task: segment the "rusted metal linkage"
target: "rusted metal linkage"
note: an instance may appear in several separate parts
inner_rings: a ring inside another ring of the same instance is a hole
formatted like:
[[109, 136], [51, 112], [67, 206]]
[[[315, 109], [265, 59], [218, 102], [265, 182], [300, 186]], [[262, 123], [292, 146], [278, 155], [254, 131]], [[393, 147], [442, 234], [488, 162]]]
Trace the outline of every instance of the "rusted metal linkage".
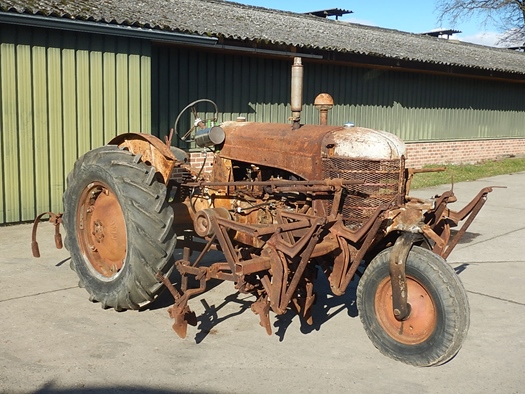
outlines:
[[[326, 223], [326, 218], [286, 212], [280, 212], [278, 216], [279, 222], [273, 230], [272, 236], [266, 241], [261, 254], [255, 254], [249, 259], [242, 259], [233, 245], [227, 232], [233, 229], [262, 237], [257, 232], [258, 228], [252, 225], [240, 224], [230, 220], [218, 217], [211, 218], [214, 233], [208, 244], [217, 240], [226, 258], [227, 263], [215, 263], [208, 267], [199, 267], [189, 262], [189, 253], [185, 252], [183, 259], [176, 262], [176, 267], [182, 276], [181, 293], [161, 274], [157, 278], [168, 287], [175, 300], [174, 306], [169, 309], [169, 314], [175, 321], [173, 328], [180, 337], [186, 336], [187, 324], [191, 322], [194, 316], [187, 306], [187, 302], [190, 296], [202, 293], [205, 289], [205, 282], [212, 278], [233, 281], [241, 288], [245, 276], [260, 272], [263, 288], [254, 292], [249, 286], [246, 291], [259, 295], [251, 310], [260, 316], [261, 325], [271, 334], [271, 328], [268, 315], [270, 308], [277, 314], [284, 314], [293, 299], [301, 314], [310, 321], [309, 312], [315, 298], [312, 287], [304, 277], [307, 266], [313, 255], [321, 253], [317, 248], [328, 253], [336, 249], [338, 245], [335, 237], [320, 243], [320, 236]], [[188, 275], [192, 275], [201, 282], [198, 289], [187, 289]], [[305, 296], [301, 303], [297, 300], [297, 290], [300, 285], [304, 290]], [[306, 230], [299, 239], [289, 235], [298, 228]], [[272, 280], [269, 281], [268, 270], [272, 270]], [[269, 235], [265, 230], [263, 235]]]
[[55, 226], [55, 236], [54, 234], [55, 245], [57, 249], [61, 249], [63, 247], [62, 238], [60, 231], [60, 225], [62, 222], [62, 213], [56, 214], [52, 212], [45, 212], [38, 215], [35, 219], [33, 223], [32, 234], [32, 244], [31, 242], [32, 252], [33, 256], [37, 258], [40, 257], [40, 253], [38, 243], [36, 239], [38, 225], [41, 219], [45, 215], [49, 215], [49, 222]]
[[[315, 248], [319, 241], [324, 225], [323, 221], [319, 220], [293, 245], [289, 245], [283, 238], [281, 233], [276, 233], [266, 242], [267, 247], [263, 248], [263, 257], [267, 257], [270, 261], [272, 276], [271, 282], [268, 274], [262, 277], [261, 282], [269, 298], [258, 299], [252, 310], [260, 316], [260, 325], [266, 328], [268, 334], [272, 334], [268, 316], [269, 309], [264, 305], [265, 301], [277, 315], [284, 314], [293, 300], [299, 313], [311, 323], [309, 311], [315, 298], [313, 291], [305, 277], [305, 272], [310, 261]], [[298, 303], [298, 288], [301, 283], [306, 293], [303, 304]]]
[[437, 168], [422, 168], [418, 169], [414, 168], [407, 168], [406, 171], [406, 182], [405, 187], [407, 192], [410, 190], [412, 181], [415, 174], [420, 173], [438, 172], [442, 172], [446, 170], [446, 167], [439, 167]]
[[[448, 208], [447, 204], [456, 200], [454, 194], [450, 191], [443, 193], [436, 202], [436, 208], [432, 211], [428, 212], [424, 221], [428, 226], [423, 227], [424, 234], [435, 242], [433, 250], [435, 253], [446, 259], [457, 245], [487, 200], [488, 193], [492, 192], [497, 186], [483, 188], [462, 210], [456, 212]], [[456, 227], [464, 219], [467, 219], [451, 240], [450, 227]]]
[[[301, 254], [301, 259], [298, 266], [295, 271], [288, 287], [284, 289], [285, 291], [284, 296], [281, 301], [279, 308], [272, 308], [275, 312], [279, 312], [280, 314], [285, 313], [287, 308], [291, 301], [292, 297], [295, 293], [300, 280], [303, 276], [303, 274], [310, 259], [315, 246], [319, 240], [320, 235], [322, 228], [319, 223], [314, 229], [313, 234], [305, 235], [306, 241]], [[275, 246], [277, 250], [283, 252], [278, 243]]]
[[[329, 230], [339, 241], [341, 245], [341, 255], [335, 258], [333, 271], [329, 278], [331, 289], [336, 295], [340, 295], [344, 294], [354, 275], [361, 261], [372, 244], [384, 220], [383, 213], [389, 209], [390, 204], [384, 204], [376, 209], [373, 215], [356, 231], [352, 231], [345, 226], [340, 216], [337, 221]], [[352, 244], [356, 252], [353, 256], [349, 251], [347, 245], [343, 244], [349, 241]]]
[[[157, 280], [166, 286], [174, 298], [174, 305], [168, 309], [168, 314], [174, 321], [172, 328], [179, 337], [185, 338], [187, 333], [187, 325], [196, 326], [197, 320], [194, 312], [188, 307], [187, 302], [192, 295], [199, 294], [205, 291], [206, 276], [201, 274], [196, 278], [200, 280], [200, 284], [199, 288], [189, 290], [184, 288], [187, 284], [187, 277], [183, 276], [183, 289], [182, 293], [178, 291], [168, 278], [159, 272], [156, 275]], [[175, 264], [179, 268], [180, 261]]]
[[321, 187], [325, 186], [328, 189], [320, 189], [319, 191], [331, 190], [348, 185], [364, 184], [364, 181], [358, 180], [346, 180], [338, 178], [329, 178], [322, 180], [300, 181], [284, 180], [280, 179], [276, 180], [260, 181], [246, 181], [224, 182], [212, 182], [204, 181], [184, 183], [180, 186], [191, 187], [232, 187], [236, 186], [240, 187], [247, 186], [269, 186], [274, 190], [278, 191], [282, 188], [295, 188], [310, 187], [315, 188], [316, 186]]
[[[383, 221], [382, 213], [384, 210], [378, 209], [375, 215], [362, 227], [368, 229], [354, 242], [355, 246], [360, 245], [357, 249], [356, 255], [352, 256], [348, 252], [348, 258], [352, 257], [349, 268], [346, 262], [347, 268], [340, 269], [337, 277], [331, 278], [330, 282], [331, 288], [335, 295], [343, 295], [348, 287], [356, 272], [359, 265], [375, 239]], [[340, 225], [334, 231], [337, 236], [345, 239], [348, 231], [350, 234], [350, 230], [346, 229], [344, 226]], [[346, 231], [340, 231], [343, 229]]]

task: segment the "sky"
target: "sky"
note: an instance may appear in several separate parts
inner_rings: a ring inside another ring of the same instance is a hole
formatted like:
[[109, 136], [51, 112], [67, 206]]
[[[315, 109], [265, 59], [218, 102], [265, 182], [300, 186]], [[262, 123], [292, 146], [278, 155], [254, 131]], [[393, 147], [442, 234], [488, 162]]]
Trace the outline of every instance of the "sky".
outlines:
[[497, 46], [499, 32], [492, 26], [482, 26], [482, 19], [472, 19], [453, 26], [444, 22], [442, 26], [438, 24], [438, 15], [435, 9], [439, 0], [335, 0], [323, 0], [319, 1], [307, 0], [235, 0], [239, 3], [301, 13], [326, 9], [336, 8], [354, 11], [353, 13], [340, 18], [340, 20], [415, 33], [421, 33], [440, 28], [459, 30], [463, 33], [454, 35], [453, 38], [468, 42], [484, 45]]

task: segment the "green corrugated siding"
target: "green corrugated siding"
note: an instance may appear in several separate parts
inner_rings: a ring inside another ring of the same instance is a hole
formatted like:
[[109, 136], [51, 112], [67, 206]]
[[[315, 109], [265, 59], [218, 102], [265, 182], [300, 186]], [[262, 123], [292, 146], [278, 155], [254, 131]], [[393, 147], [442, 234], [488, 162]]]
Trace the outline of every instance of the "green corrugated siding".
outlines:
[[[0, 25], [0, 224], [30, 220], [40, 211], [62, 211], [61, 199], [66, 177], [76, 159], [86, 151], [102, 145], [118, 134], [125, 132], [150, 132], [161, 137], [168, 134], [179, 111], [188, 103], [199, 98], [210, 98], [218, 103], [221, 121], [243, 116], [249, 121], [272, 122], [287, 122], [290, 115], [290, 68], [293, 60], [213, 53], [187, 48], [154, 46], [143, 40]], [[332, 94], [336, 104], [328, 117], [333, 125], [351, 122], [363, 126], [391, 131], [406, 141], [433, 141], [492, 138], [525, 138], [525, 88], [520, 84], [354, 67], [305, 60], [304, 109], [302, 119], [304, 123], [318, 123], [318, 112], [313, 106], [314, 97], [323, 91]], [[179, 134], [190, 128], [190, 114], [181, 123]], [[211, 106], [198, 108], [205, 117], [212, 117]]]
[[[525, 85], [434, 75], [361, 68], [315, 62], [304, 59], [304, 103], [302, 121], [306, 123], [317, 123], [319, 114], [312, 104], [317, 94], [328, 91], [333, 97], [336, 105], [329, 115], [329, 122], [334, 125], [352, 122], [361, 126], [390, 131], [408, 142], [493, 138], [525, 138]], [[198, 98], [208, 98], [216, 101], [222, 114], [221, 120], [234, 119], [238, 116], [245, 116], [248, 121], [287, 122], [289, 115], [291, 59], [287, 60], [200, 52], [192, 50], [158, 46], [153, 50], [153, 133], [162, 136], [167, 134], [178, 113], [186, 104]], [[179, 131], [182, 135], [189, 126], [189, 117]]]
[[149, 43], [139, 40], [0, 25], [0, 224], [32, 220], [37, 213], [49, 210], [62, 211], [62, 196], [66, 177], [78, 157], [89, 150], [102, 145], [118, 134], [126, 132], [150, 132], [151, 85], [150, 80], [151, 49]]
[[[180, 110], [192, 101], [201, 98], [209, 98], [217, 103], [219, 110], [219, 120], [230, 120], [243, 115], [250, 121], [277, 121], [286, 122], [289, 116], [290, 76], [290, 63], [286, 61], [209, 53], [168, 47], [155, 47], [152, 59], [152, 134], [162, 137], [168, 134]], [[211, 117], [212, 105], [200, 104], [196, 107], [200, 115]], [[190, 127], [191, 114], [189, 111], [179, 129], [179, 135], [184, 134]]]
[[[336, 105], [331, 113], [331, 122], [336, 125], [349, 121], [362, 126], [390, 131], [406, 141], [435, 141], [469, 139], [525, 137], [525, 85], [519, 84], [478, 80], [436, 75], [376, 70], [337, 66], [326, 66], [315, 64], [306, 69], [305, 102], [322, 90], [332, 94]], [[310, 107], [309, 111], [316, 112]], [[313, 115], [308, 111], [311, 119]]]

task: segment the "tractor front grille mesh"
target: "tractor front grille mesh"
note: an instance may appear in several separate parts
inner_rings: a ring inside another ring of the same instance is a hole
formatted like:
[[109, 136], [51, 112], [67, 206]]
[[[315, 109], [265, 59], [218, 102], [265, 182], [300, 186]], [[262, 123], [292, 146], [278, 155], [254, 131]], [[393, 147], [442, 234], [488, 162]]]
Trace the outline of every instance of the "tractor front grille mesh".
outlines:
[[[403, 160], [381, 160], [381, 161], [339, 158], [323, 158], [323, 170], [325, 178], [340, 178], [346, 180], [356, 180], [364, 182], [358, 185], [351, 185], [346, 188], [347, 192], [341, 207], [341, 211], [346, 226], [353, 230], [360, 227], [371, 217], [378, 207], [393, 200], [401, 192], [401, 184], [404, 168]], [[332, 199], [327, 201], [326, 207], [330, 213], [332, 206]]]

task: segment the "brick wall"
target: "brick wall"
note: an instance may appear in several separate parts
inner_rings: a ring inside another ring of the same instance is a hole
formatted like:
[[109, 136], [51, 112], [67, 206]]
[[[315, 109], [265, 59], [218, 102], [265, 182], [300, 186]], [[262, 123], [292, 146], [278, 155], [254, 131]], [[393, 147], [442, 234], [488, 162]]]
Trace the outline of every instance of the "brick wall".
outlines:
[[[194, 173], [198, 174], [202, 167], [204, 162], [204, 167], [202, 171], [203, 174], [207, 173], [211, 173], [214, 155], [212, 152], [205, 153], [199, 152], [190, 152], [190, 164]], [[190, 177], [190, 172], [183, 168], [175, 168], [172, 174], [172, 178], [180, 182], [184, 180], [188, 180]]]
[[211, 172], [213, 161], [214, 156], [213, 152], [209, 152], [205, 153], [201, 152], [190, 152], [190, 161], [191, 165], [197, 172], [201, 169], [204, 163], [203, 173], [207, 173]]
[[[406, 167], [419, 168], [431, 164], [460, 164], [475, 163], [487, 160], [499, 159], [504, 157], [525, 156], [525, 139], [518, 139], [485, 140], [471, 141], [437, 142], [415, 143], [407, 143], [407, 156]], [[190, 155], [190, 162], [196, 174], [199, 172], [206, 157], [206, 162], [202, 173], [210, 173], [212, 168], [213, 158], [213, 153], [207, 153], [207, 159], [205, 153], [199, 152], [192, 152]], [[173, 178], [178, 179], [182, 178], [188, 175], [187, 171], [180, 169], [173, 172]]]
[[407, 157], [406, 166], [416, 168], [431, 164], [460, 164], [475, 163], [487, 160], [499, 159], [504, 157], [525, 156], [525, 139], [501, 139], [499, 140], [488, 140], [466, 141], [442, 142], [414, 143], [407, 143]]

